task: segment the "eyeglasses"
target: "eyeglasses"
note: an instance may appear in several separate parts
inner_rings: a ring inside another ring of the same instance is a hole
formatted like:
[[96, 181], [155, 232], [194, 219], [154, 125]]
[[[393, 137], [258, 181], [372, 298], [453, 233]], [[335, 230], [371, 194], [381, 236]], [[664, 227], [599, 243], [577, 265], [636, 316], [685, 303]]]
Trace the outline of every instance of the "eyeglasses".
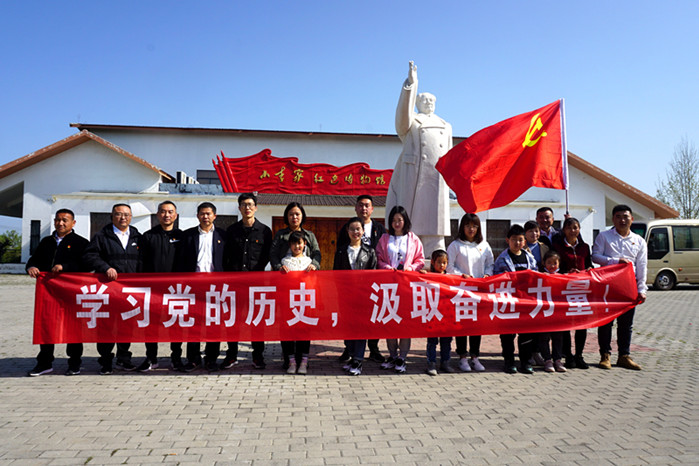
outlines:
[[126, 218], [131, 217], [132, 214], [128, 213], [114, 213], [112, 214], [114, 217], [121, 218]]
[[253, 209], [257, 206], [253, 203], [244, 203], [239, 205], [239, 207], [242, 209]]

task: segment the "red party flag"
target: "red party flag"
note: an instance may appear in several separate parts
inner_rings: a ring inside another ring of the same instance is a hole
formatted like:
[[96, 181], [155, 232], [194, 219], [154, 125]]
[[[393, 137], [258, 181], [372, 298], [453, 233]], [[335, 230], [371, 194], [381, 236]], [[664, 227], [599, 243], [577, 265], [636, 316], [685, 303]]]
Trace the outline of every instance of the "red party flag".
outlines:
[[565, 133], [563, 99], [536, 110], [518, 115], [476, 132], [441, 157], [436, 166], [450, 188], [456, 193], [459, 204], [467, 212], [474, 213], [510, 204], [532, 186], [557, 189], [567, 189], [567, 155], [565, 145]]

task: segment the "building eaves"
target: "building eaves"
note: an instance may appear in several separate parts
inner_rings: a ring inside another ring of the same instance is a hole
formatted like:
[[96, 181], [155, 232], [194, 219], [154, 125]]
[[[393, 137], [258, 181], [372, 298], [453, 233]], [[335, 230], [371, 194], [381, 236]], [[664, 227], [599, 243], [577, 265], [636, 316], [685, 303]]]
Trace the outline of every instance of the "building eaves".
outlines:
[[86, 130], [82, 130], [78, 133], [70, 136], [43, 148], [0, 166], [0, 179], [22, 170], [28, 167], [59, 154], [79, 145], [91, 140], [96, 142], [119, 154], [156, 172], [164, 179], [168, 181], [175, 181], [174, 177], [152, 164], [143, 159], [100, 137]]
[[[173, 132], [220, 133], [277, 136], [309, 137], [316, 136], [324, 138], [340, 137], [347, 138], [381, 138], [387, 140], [398, 140], [398, 136], [394, 134], [348, 133], [293, 131], [214, 128], [176, 127], [93, 124], [81, 123], [71, 123], [70, 126], [82, 130], [122, 130], [152, 132], [156, 131]], [[657, 218], [672, 218], [680, 216], [678, 211], [610, 174], [569, 151], [569, 164], [614, 189], [628, 196], [642, 205], [652, 210]], [[462, 137], [453, 137], [455, 145], [467, 138]]]
[[643, 192], [576, 155], [568, 150], [568, 159], [569, 165], [576, 168], [625, 195], [653, 211], [656, 218], [674, 218], [679, 217], [679, 212], [671, 207], [651, 196]]

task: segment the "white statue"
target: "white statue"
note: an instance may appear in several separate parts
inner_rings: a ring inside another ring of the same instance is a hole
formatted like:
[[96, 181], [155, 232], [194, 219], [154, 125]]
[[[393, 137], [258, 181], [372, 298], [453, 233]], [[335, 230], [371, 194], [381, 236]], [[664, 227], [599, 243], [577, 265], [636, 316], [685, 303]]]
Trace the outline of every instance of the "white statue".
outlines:
[[[403, 144], [403, 150], [399, 157], [392, 176], [386, 200], [386, 210], [387, 216], [393, 206], [401, 205], [406, 209], [412, 223], [412, 231], [420, 237], [427, 258], [436, 249], [445, 249], [444, 237], [451, 234], [450, 223], [449, 189], [444, 180], [435, 167], [437, 162], [452, 146], [452, 130], [451, 125], [434, 114], [436, 97], [428, 93], [417, 94], [418, 83], [416, 66], [410, 60], [408, 77], [404, 82], [396, 112], [396, 131]], [[417, 104], [418, 114], [413, 110]]]

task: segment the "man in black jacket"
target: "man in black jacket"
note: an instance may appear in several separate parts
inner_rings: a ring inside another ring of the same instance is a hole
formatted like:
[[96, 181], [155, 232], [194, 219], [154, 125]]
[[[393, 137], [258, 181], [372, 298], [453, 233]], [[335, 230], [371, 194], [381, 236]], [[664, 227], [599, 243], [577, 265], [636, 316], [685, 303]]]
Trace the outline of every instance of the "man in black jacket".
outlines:
[[[116, 280], [119, 273], [135, 273], [140, 271], [140, 262], [138, 245], [141, 235], [135, 227], [130, 226], [132, 215], [130, 206], [126, 204], [115, 204], [112, 208], [112, 223], [106, 226], [93, 237], [85, 251], [84, 260], [87, 269], [99, 273], [106, 273], [108, 280]], [[97, 347], [100, 357], [98, 361], [101, 367], [100, 374], [107, 375], [112, 373], [112, 367], [114, 343], [98, 343]], [[131, 362], [130, 343], [117, 343], [117, 366], [127, 371], [134, 370], [135, 366]]]
[[[368, 194], [364, 194], [357, 197], [355, 208], [356, 215], [364, 222], [364, 235], [361, 241], [375, 250], [379, 240], [386, 231], [384, 226], [380, 223], [372, 220], [371, 216], [373, 212], [373, 197]], [[367, 345], [370, 351], [369, 359], [379, 363], [384, 363], [385, 359], [378, 349], [378, 338], [372, 340], [368, 340]], [[350, 243], [350, 239], [347, 230], [348, 224], [344, 224], [338, 233], [337, 238], [337, 251], [345, 250]], [[352, 356], [345, 350], [339, 358], [340, 362], [347, 362]]]
[[[42, 239], [33, 255], [28, 260], [26, 266], [27, 273], [33, 278], [37, 278], [41, 272], [51, 272], [55, 273], [70, 272], [82, 272], [82, 256], [89, 241], [73, 231], [75, 223], [74, 213], [68, 209], [60, 209], [55, 213], [54, 223], [55, 231], [49, 236]], [[42, 344], [37, 358], [37, 364], [27, 375], [32, 376], [39, 376], [53, 371], [52, 364], [54, 357], [54, 344]], [[81, 358], [83, 353], [83, 343], [68, 343], [67, 348], [67, 354], [69, 358], [66, 375], [80, 375]]]
[[[142, 235], [139, 248], [142, 272], [147, 273], [169, 273], [175, 271], [175, 262], [178, 250], [184, 233], [175, 226], [177, 215], [176, 205], [171, 201], [167, 200], [160, 203], [156, 214], [159, 224]], [[158, 342], [146, 343], [146, 359], [136, 368], [140, 372], [146, 372], [158, 367], [157, 355], [158, 351]], [[181, 370], [183, 366], [181, 357], [182, 353], [182, 342], [172, 342], [171, 347], [171, 365], [173, 370]]]
[[[176, 265], [176, 272], [223, 272], [223, 254], [225, 243], [225, 230], [214, 226], [216, 215], [216, 207], [211, 202], [204, 202], [197, 207], [197, 217], [200, 225], [186, 230], [183, 235], [182, 245], [178, 254], [178, 259]], [[187, 347], [187, 363], [183, 369], [186, 373], [201, 367], [202, 363], [199, 342], [188, 342]], [[220, 349], [220, 342], [207, 342], [205, 346], [205, 368], [211, 372], [219, 369], [216, 363]]]
[[[264, 271], [270, 259], [270, 251], [273, 238], [271, 229], [257, 220], [255, 216], [257, 209], [257, 197], [252, 193], [242, 193], [238, 199], [239, 209], [242, 219], [228, 228], [224, 256], [224, 270], [229, 271]], [[258, 369], [265, 369], [264, 355], [264, 342], [252, 342], [252, 356], [253, 366]], [[222, 369], [227, 369], [237, 364], [238, 342], [229, 342], [226, 356], [220, 367]]]

